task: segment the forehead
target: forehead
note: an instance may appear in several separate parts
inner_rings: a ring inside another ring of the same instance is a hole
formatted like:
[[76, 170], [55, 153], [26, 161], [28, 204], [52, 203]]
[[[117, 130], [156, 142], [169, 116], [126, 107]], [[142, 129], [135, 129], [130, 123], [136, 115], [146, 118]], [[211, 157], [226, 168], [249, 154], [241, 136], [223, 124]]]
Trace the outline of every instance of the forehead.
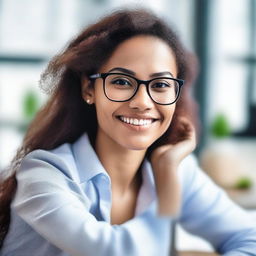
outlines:
[[165, 71], [169, 71], [175, 75], [177, 74], [177, 71], [175, 55], [170, 47], [166, 42], [161, 39], [157, 37], [145, 35], [139, 35], [126, 40], [120, 44], [118, 46], [108, 60], [104, 64], [101, 69], [101, 72], [107, 72], [111, 69], [117, 67], [121, 67], [126, 68], [132, 70], [137, 74], [145, 77], [146, 76], [151, 73], [153, 73]]

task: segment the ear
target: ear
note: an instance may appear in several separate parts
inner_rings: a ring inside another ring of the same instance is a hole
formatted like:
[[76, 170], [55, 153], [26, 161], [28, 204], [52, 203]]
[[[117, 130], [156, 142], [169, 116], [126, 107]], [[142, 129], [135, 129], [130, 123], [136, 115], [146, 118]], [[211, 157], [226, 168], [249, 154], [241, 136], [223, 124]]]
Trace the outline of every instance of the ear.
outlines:
[[81, 83], [82, 83], [81, 90], [82, 97], [84, 100], [85, 101], [89, 104], [93, 104], [94, 103], [95, 95], [94, 88], [92, 84], [91, 79], [90, 81], [87, 77], [83, 77]]

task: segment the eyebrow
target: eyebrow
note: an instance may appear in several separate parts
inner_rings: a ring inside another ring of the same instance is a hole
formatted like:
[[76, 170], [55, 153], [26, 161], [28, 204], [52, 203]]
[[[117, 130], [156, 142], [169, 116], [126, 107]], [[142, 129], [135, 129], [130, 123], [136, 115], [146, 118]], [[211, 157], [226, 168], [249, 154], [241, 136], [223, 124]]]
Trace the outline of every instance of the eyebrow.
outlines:
[[[115, 71], [119, 71], [127, 74], [135, 76], [137, 74], [133, 71], [125, 68], [119, 67], [115, 67], [108, 71], [109, 72]], [[170, 75], [172, 77], [174, 77], [172, 73], [169, 71], [162, 71], [164, 72], [159, 72], [150, 74], [151, 79], [152, 78], [161, 76]]]

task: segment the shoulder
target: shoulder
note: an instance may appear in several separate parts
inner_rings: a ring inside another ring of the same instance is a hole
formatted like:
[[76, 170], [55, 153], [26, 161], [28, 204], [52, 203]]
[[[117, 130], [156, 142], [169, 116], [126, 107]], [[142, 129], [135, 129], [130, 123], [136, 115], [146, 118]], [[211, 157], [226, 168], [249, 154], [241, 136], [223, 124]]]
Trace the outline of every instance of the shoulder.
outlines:
[[75, 142], [71, 144], [67, 143], [63, 144], [56, 148], [51, 150], [43, 150], [39, 149], [32, 152], [27, 155], [22, 161], [20, 169], [17, 173], [28, 173], [29, 171], [34, 174], [38, 171], [39, 176], [52, 175], [64, 175], [68, 179], [73, 181], [77, 183], [85, 183], [90, 181], [96, 176], [101, 173], [107, 175], [105, 170], [100, 161], [89, 140], [88, 135], [84, 132]]
[[180, 164], [178, 171], [178, 174], [181, 180], [182, 181], [184, 182], [186, 180], [191, 179], [195, 178], [193, 177], [200, 172], [199, 167], [198, 161], [195, 155], [194, 154], [190, 154], [185, 158], [183, 160]]
[[72, 151], [72, 144], [64, 144], [52, 150], [40, 150], [42, 149], [35, 150], [26, 155], [23, 159], [19, 169], [16, 174], [17, 184], [18, 184], [16, 193], [12, 205], [17, 210], [25, 207], [26, 203], [33, 202], [37, 205], [37, 203], [48, 201], [48, 206], [50, 201], [53, 208], [54, 207], [62, 202], [75, 202], [76, 200], [85, 202], [89, 201], [83, 193], [81, 189], [84, 186], [81, 184]]
[[17, 173], [17, 176], [24, 174], [30, 175], [28, 174], [33, 171], [33, 177], [36, 178], [36, 172], [42, 180], [43, 176], [47, 177], [50, 176], [53, 178], [64, 176], [69, 179], [76, 180], [78, 175], [76, 175], [77, 171], [75, 160], [72, 150], [72, 145], [68, 143], [65, 143], [56, 148], [52, 150], [46, 150], [38, 149], [31, 152], [24, 157], [21, 163], [21, 165]]
[[188, 197], [191, 192], [194, 191], [198, 191], [198, 188], [211, 183], [213, 182], [211, 180], [201, 168], [198, 161], [197, 157], [193, 154], [191, 154], [185, 158], [181, 163], [178, 170], [178, 173], [184, 196], [184, 198]]

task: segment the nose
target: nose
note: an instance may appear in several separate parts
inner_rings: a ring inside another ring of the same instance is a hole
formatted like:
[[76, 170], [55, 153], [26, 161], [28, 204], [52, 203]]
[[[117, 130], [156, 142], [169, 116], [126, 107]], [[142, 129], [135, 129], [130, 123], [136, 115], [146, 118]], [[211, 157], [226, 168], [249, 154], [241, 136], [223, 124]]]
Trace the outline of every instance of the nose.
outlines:
[[141, 84], [138, 89], [138, 90], [134, 96], [129, 102], [129, 106], [134, 109], [137, 109], [141, 111], [147, 110], [151, 109], [154, 105], [154, 103], [148, 94], [146, 86], [143, 84]]

